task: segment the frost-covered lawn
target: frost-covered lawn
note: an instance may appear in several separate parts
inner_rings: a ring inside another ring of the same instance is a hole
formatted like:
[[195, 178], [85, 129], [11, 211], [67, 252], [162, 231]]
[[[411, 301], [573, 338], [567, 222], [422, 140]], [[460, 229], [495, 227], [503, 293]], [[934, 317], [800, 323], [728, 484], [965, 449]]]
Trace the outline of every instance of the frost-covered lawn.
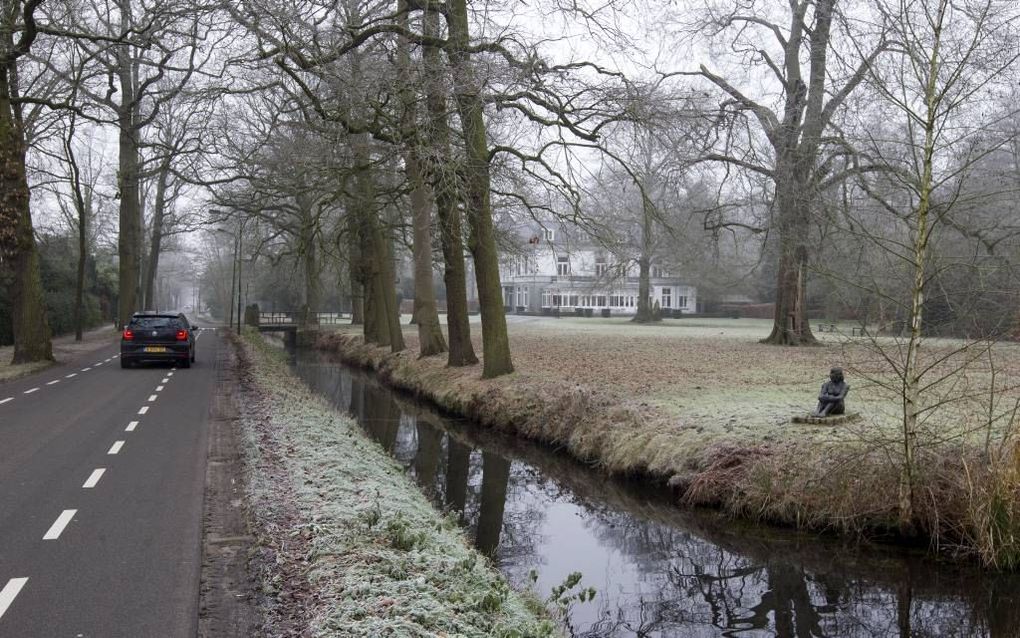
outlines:
[[[507, 318], [516, 373], [507, 380], [490, 382], [499, 385], [527, 382], [529, 388], [561, 388], [566, 385], [582, 385], [611, 401], [640, 411], [647, 420], [685, 439], [685, 451], [695, 456], [706, 446], [725, 440], [746, 443], [780, 440], [787, 437], [821, 442], [863, 439], [874, 440], [876, 431], [895, 438], [901, 411], [894, 376], [865, 340], [852, 336], [852, 324], [838, 324], [836, 332], [815, 332], [821, 347], [789, 348], [759, 344], [773, 326], [770, 319], [668, 319], [652, 325], [635, 325], [625, 318], [548, 318], [511, 315]], [[790, 418], [813, 410], [818, 392], [832, 365], [845, 367], [851, 387], [847, 408], [864, 417], [856, 426], [836, 428], [790, 424]], [[943, 421], [979, 429], [972, 421], [981, 419], [982, 396], [943, 410]], [[995, 347], [1003, 377], [1020, 378], [1020, 347], [1009, 343]], [[929, 339], [925, 350], [934, 354], [960, 345], [962, 341]], [[415, 328], [405, 323], [405, 337], [411, 353], [418, 347]], [[476, 352], [481, 355], [480, 326], [471, 319]], [[878, 343], [891, 353], [896, 346], [892, 339], [881, 339]], [[463, 385], [478, 373], [473, 370], [457, 377]], [[358, 335], [357, 327], [341, 326], [338, 331]]]
[[471, 549], [454, 521], [440, 515], [394, 461], [355, 424], [305, 388], [287, 369], [278, 352], [253, 335], [246, 339], [247, 364], [240, 367], [246, 381], [243, 392], [245, 448], [248, 496], [253, 506], [261, 556], [262, 582], [272, 598], [270, 635], [332, 636], [375, 638], [453, 636], [480, 638], [535, 638], [558, 635], [554, 625], [506, 583], [481, 555]]
[[[903, 441], [899, 383], [888, 362], [899, 357], [897, 340], [854, 338], [846, 325], [841, 332], [820, 334], [821, 346], [796, 348], [761, 345], [771, 322], [758, 320], [667, 320], [651, 326], [634, 325], [623, 319], [565, 319], [514, 317], [508, 319], [515, 373], [482, 381], [479, 366], [450, 369], [443, 356], [418, 359], [415, 327], [405, 327], [408, 350], [397, 355], [362, 342], [358, 327], [341, 327], [338, 334], [321, 336], [317, 345], [356, 364], [375, 368], [384, 380], [488, 426], [540, 441], [615, 473], [650, 476], [676, 486], [683, 502], [718, 505], [736, 514], [793, 525], [855, 533], [901, 531], [899, 494], [903, 485]], [[1019, 547], [1012, 522], [998, 529], [998, 521], [1012, 521], [1013, 509], [1002, 515], [1000, 504], [1020, 502], [1020, 473], [1010, 474], [1020, 432], [1020, 346], [1009, 342], [957, 351], [964, 341], [927, 340], [922, 362], [949, 380], [926, 390], [921, 403], [926, 410], [913, 437], [913, 526], [930, 540], [977, 553], [989, 564], [1010, 564]], [[838, 426], [792, 424], [790, 418], [810, 411], [831, 366], [844, 366], [851, 386], [847, 409], [861, 414], [861, 421]], [[473, 324], [476, 352], [481, 354], [479, 325]]]
[[[56, 363], [60, 363], [84, 353], [92, 351], [112, 343], [120, 334], [107, 325], [83, 334], [83, 342], [75, 342], [73, 334], [61, 336], [53, 339], [53, 352]], [[0, 347], [0, 381], [4, 381], [19, 378], [49, 367], [54, 362], [40, 362], [12, 365], [13, 346]]]

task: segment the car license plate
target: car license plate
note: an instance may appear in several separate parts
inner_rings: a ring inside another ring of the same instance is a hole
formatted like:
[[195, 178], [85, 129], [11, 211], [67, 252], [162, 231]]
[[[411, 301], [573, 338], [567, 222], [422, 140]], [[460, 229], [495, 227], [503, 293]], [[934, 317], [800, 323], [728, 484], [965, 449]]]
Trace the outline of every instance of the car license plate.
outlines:
[[144, 348], [144, 353], [167, 353], [167, 348], [165, 347], [150, 346]]

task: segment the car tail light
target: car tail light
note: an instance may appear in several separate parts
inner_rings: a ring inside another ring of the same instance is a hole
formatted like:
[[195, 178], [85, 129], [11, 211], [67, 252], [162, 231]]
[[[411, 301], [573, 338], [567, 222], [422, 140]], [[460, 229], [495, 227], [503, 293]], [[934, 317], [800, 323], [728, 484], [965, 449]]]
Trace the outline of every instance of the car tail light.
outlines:
[[187, 340], [188, 336], [188, 334], [186, 330], [178, 330], [176, 334], [176, 340], [181, 341]]
[[132, 330], [126, 329], [123, 332], [123, 339], [128, 341], [133, 340], [134, 335]]

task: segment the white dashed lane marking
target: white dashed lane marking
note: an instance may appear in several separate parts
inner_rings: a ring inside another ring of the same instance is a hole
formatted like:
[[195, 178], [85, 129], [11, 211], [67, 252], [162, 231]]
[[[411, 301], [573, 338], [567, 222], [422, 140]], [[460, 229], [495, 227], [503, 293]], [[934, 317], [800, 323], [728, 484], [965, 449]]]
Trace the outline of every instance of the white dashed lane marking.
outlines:
[[86, 372], [92, 369], [90, 368], [92, 367], [87, 367], [82, 369], [81, 368], [81, 372]]
[[24, 394], [30, 394], [35, 392], [39, 390], [39, 387], [35, 387], [28, 390], [24, 391]]
[[46, 386], [47, 385], [49, 386], [54, 385], [60, 382], [60, 379], [54, 379], [54, 380], [47, 382]]
[[136, 427], [137, 427], [139, 422], [137, 421], [131, 421], [127, 426], [125, 430], [125, 431], [130, 432], [134, 431]]
[[115, 455], [119, 453], [125, 442], [126, 441], [116, 441], [109, 450], [107, 454], [110, 455]]
[[0, 592], [0, 617], [1, 619], [28, 580], [27, 576], [19, 578], [11, 578]]
[[69, 379], [74, 377], [77, 376], [77, 373], [71, 373], [67, 375], [65, 375], [65, 378]]
[[148, 399], [148, 402], [153, 402], [157, 399], [157, 395], [155, 394], [151, 395], [150, 395]]
[[59, 516], [43, 537], [43, 540], [54, 540], [58, 539], [68, 524], [69, 524], [78, 510], [64, 510]]
[[0, 404], [3, 404], [13, 400], [13, 397], [8, 397], [0, 401]]
[[160, 385], [158, 386], [157, 386], [155, 391], [157, 392], [161, 392], [164, 388], [164, 385]]
[[105, 472], [105, 468], [96, 468], [90, 475], [82, 486], [83, 489], [90, 489], [95, 487]]
[[143, 415], [146, 414], [149, 408], [148, 406], [145, 406], [141, 407], [138, 413], [139, 415]]

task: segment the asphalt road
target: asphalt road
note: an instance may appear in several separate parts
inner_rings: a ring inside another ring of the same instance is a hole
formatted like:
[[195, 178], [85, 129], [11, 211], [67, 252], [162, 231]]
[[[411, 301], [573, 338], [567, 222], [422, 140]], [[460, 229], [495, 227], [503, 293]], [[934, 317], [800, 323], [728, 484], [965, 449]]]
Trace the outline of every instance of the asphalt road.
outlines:
[[203, 500], [210, 401], [216, 385], [215, 367], [221, 338], [212, 330], [201, 330], [196, 347], [197, 362], [189, 369], [154, 366], [120, 369], [117, 344], [27, 378], [0, 385], [0, 637], [34, 638], [169, 638], [196, 635], [200, 581]]

